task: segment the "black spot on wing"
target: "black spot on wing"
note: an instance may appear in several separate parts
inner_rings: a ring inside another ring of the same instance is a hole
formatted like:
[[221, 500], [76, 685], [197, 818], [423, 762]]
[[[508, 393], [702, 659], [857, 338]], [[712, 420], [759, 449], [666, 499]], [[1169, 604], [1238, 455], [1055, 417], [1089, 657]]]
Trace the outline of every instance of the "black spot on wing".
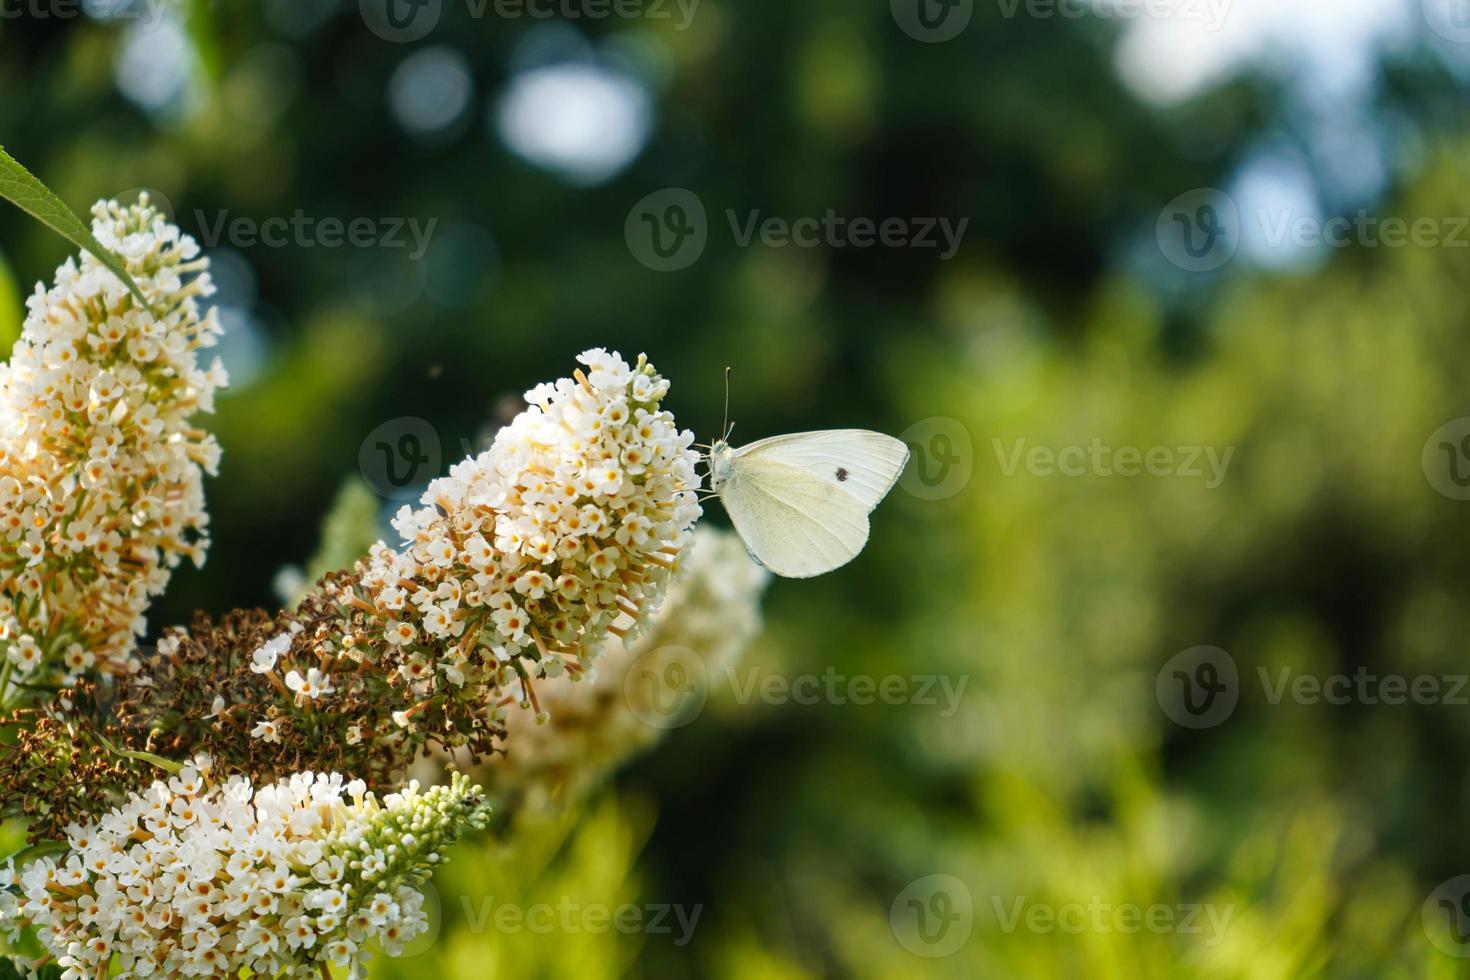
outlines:
[[844, 467], [838, 467], [835, 474], [838, 481], [841, 482], [845, 482], [849, 477], [849, 471]]

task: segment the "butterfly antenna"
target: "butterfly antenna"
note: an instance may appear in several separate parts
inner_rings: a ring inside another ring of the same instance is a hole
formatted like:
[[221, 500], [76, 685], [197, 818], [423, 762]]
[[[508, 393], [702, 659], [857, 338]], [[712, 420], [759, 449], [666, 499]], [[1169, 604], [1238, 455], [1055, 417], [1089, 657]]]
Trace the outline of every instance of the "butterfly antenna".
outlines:
[[730, 379], [731, 369], [728, 365], [725, 370], [725, 397], [724, 422], [722, 425], [722, 438], [728, 439], [729, 429], [729, 411]]

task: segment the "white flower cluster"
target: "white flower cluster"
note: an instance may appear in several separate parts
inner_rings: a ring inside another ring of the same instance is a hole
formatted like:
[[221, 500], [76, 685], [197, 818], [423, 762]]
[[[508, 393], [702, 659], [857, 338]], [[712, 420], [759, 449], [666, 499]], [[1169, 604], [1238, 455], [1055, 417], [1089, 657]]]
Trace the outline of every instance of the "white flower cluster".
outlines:
[[183, 556], [202, 564], [208, 541], [200, 474], [216, 469], [219, 451], [212, 437], [188, 425], [193, 413], [212, 411], [214, 394], [227, 380], [217, 358], [207, 371], [198, 367], [196, 351], [214, 344], [220, 328], [212, 310], [202, 317], [196, 300], [214, 291], [198, 246], [144, 201], [130, 208], [106, 201], [94, 207], [93, 235], [122, 260], [151, 307], [145, 310], [117, 277], [88, 254], [59, 267], [53, 289], [38, 288], [28, 301], [28, 317], [8, 364], [0, 366], [0, 648], [9, 670], [33, 680], [72, 679], [96, 665], [113, 671], [132, 667], [133, 636], [144, 629], [143, 612]]
[[582, 679], [565, 676], [542, 685], [539, 698], [551, 717], [549, 724], [538, 725], [524, 712], [507, 718], [506, 753], [486, 761], [474, 774], [497, 794], [520, 794], [531, 807], [596, 778], [620, 762], [657, 742], [667, 732], [657, 723], [661, 714], [653, 701], [661, 692], [640, 681], [650, 672], [660, 678], [668, 668], [679, 669], [686, 683], [712, 689], [757, 635], [761, 626], [760, 601], [770, 576], [754, 563], [735, 534], [701, 526], [682, 558], [664, 608], [635, 642], [607, 638], [594, 670]]
[[360, 585], [342, 598], [369, 612], [387, 645], [398, 648], [403, 679], [415, 688], [433, 688], [440, 676], [455, 686], [500, 683], [508, 665], [523, 671], [522, 657], [533, 662], [535, 674], [551, 677], [584, 669], [583, 659], [608, 630], [620, 634], [656, 610], [675, 562], [701, 512], [694, 493], [699, 484], [692, 433], [678, 429], [671, 414], [660, 407], [670, 386], [642, 356], [632, 368], [619, 356], [599, 349], [583, 353], [573, 378], [539, 386], [525, 395], [530, 407], [499, 432], [490, 450], [455, 466], [449, 476], [430, 484], [420, 509], [403, 508], [393, 522], [407, 544], [397, 552], [380, 543], [361, 567]]
[[421, 794], [416, 783], [380, 803], [356, 781], [344, 785], [342, 776], [305, 773], [257, 789], [241, 777], [213, 787], [198, 768], [188, 767], [165, 783], [159, 782], [90, 826], [69, 828], [66, 857], [33, 861], [18, 877], [23, 901], [8, 893], [18, 876], [9, 868], [0, 872], [0, 920], [14, 936], [18, 926], [30, 923], [70, 980], [105, 976], [114, 958], [126, 977], [227, 976], [248, 969], [258, 975], [316, 976], [325, 964], [353, 964], [373, 945], [392, 956], [428, 926], [417, 885], [443, 860], [440, 851], [453, 843], [462, 827], [484, 827], [486, 810], [464, 776]]

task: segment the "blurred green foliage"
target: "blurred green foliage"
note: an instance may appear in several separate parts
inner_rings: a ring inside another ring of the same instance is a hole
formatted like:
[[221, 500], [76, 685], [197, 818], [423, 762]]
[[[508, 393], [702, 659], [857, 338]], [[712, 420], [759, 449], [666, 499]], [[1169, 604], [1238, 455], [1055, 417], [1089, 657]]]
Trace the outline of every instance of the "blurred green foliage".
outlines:
[[0, 350], [7, 355], [15, 340], [19, 337], [24, 317], [24, 309], [21, 302], [21, 295], [17, 289], [13, 274], [9, 267], [0, 258], [0, 307], [4, 308], [0, 315]]
[[[1257, 672], [1463, 674], [1470, 553], [1464, 505], [1435, 492], [1419, 465], [1424, 441], [1444, 422], [1470, 413], [1470, 313], [1462, 252], [1414, 247], [1340, 250], [1315, 267], [1184, 276], [1149, 254], [1158, 209], [1185, 189], [1222, 183], [1261, 141], [1294, 139], [1301, 108], [1282, 79], [1247, 75], [1178, 109], [1145, 106], [1116, 80], [1113, 24], [1003, 19], [982, 4], [961, 40], [924, 46], [896, 31], [885, 4], [705, 0], [686, 32], [658, 21], [546, 23], [473, 17], [453, 3], [427, 40], [393, 45], [365, 30], [353, 2], [237, 3], [188, 6], [194, 71], [185, 108], [151, 112], [117, 94], [115, 72], [129, 27], [77, 18], [0, 20], [0, 92], [0, 134], [72, 206], [143, 185], [164, 193], [189, 232], [219, 216], [437, 216], [445, 227], [421, 264], [381, 249], [216, 249], [224, 292], [251, 343], [226, 349], [239, 383], [212, 423], [226, 449], [222, 475], [208, 486], [216, 542], [206, 569], [180, 575], [152, 625], [272, 600], [272, 575], [310, 554], [336, 486], [356, 472], [361, 441], [385, 420], [421, 415], [439, 430], [444, 466], [480, 444], [510, 395], [559, 375], [586, 345], [647, 352], [674, 384], [674, 410], [704, 437], [719, 424], [726, 363], [741, 437], [844, 424], [901, 432], [920, 419], [953, 418], [972, 437], [974, 476], [957, 495], [930, 501], [899, 491], [875, 513], [873, 542], [857, 563], [819, 581], [776, 584], [768, 603], [769, 630], [748, 662], [764, 674], [939, 675], [967, 680], [960, 707], [738, 702], [731, 690], [585, 807], [461, 848], [438, 886], [444, 928], [416, 957], [374, 964], [378, 976], [1451, 977], [1464, 971], [1430, 942], [1420, 913], [1435, 886], [1470, 869], [1465, 833], [1470, 719], [1463, 707], [1271, 703]], [[636, 64], [656, 109], [648, 144], [626, 171], [595, 187], [564, 182], [509, 152], [488, 120], [517, 70], [583, 35], [605, 61]], [[1463, 214], [1470, 195], [1463, 90], [1448, 69], [1422, 51], [1385, 60], [1367, 115], [1392, 129], [1392, 148], [1417, 162], [1395, 170], [1379, 211], [1410, 216]], [[969, 216], [965, 249], [950, 263], [922, 251], [739, 248], [723, 228], [724, 213]], [[1234, 447], [1226, 479], [1008, 474], [1002, 457], [1019, 438], [1031, 445]], [[503, 931], [481, 915], [486, 903], [701, 906], [692, 943], [651, 934]], [[667, 185], [695, 189], [712, 213], [708, 251], [688, 270], [661, 275], [635, 262], [622, 237], [633, 202]], [[435, 45], [460, 54], [474, 83], [461, 128], [418, 142], [388, 108], [390, 81], [410, 53]], [[1217, 728], [1181, 729], [1159, 709], [1154, 680], [1170, 656], [1205, 643], [1231, 651], [1242, 677], [1240, 706]], [[1024, 905], [1207, 905], [1230, 918], [1224, 932], [1006, 929], [1002, 912]], [[974, 902], [974, 934], [952, 956], [924, 959], [899, 942], [889, 913], [909, 883], [937, 873], [959, 878]], [[18, 283], [46, 277], [66, 247], [8, 212], [0, 215], [0, 244]], [[361, 487], [341, 499], [323, 554], [357, 551], [372, 508]], [[0, 269], [0, 339], [12, 337], [18, 303]]]
[[286, 566], [277, 574], [276, 590], [281, 599], [289, 604], [297, 604], [321, 577], [330, 572], [353, 567], [358, 560], [365, 557], [374, 543], [384, 537], [385, 531], [379, 520], [379, 500], [359, 478], [348, 478], [340, 487], [323, 519], [319, 543], [304, 567]]
[[[521, 824], [510, 842], [487, 841], [458, 848], [434, 882], [439, 902], [439, 938], [424, 937], [400, 959], [376, 961], [375, 976], [416, 978], [433, 969], [451, 976], [574, 976], [594, 979], [623, 977], [637, 957], [642, 936], [616, 926], [610, 916], [621, 908], [641, 907], [642, 883], [634, 865], [654, 817], [647, 803], [606, 799], [582, 812], [569, 812]], [[632, 913], [625, 913], [625, 923], [632, 923]]]

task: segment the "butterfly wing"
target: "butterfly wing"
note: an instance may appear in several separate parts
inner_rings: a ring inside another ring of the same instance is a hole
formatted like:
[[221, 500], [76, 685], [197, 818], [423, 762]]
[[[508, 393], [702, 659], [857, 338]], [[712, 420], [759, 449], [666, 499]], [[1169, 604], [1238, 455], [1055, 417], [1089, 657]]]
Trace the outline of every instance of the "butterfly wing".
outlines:
[[899, 477], [909, 457], [908, 447], [898, 439], [873, 431], [849, 429], [819, 431], [778, 436], [758, 441], [735, 450], [735, 462], [758, 460], [764, 463], [777, 463], [796, 468], [849, 494], [867, 511], [871, 511], [889, 492]]
[[798, 467], [757, 457], [736, 462], [733, 474], [720, 491], [721, 501], [752, 557], [774, 573], [788, 578], [806, 578], [823, 574], [850, 562], [863, 548], [869, 536], [868, 509], [833, 480], [823, 480]]

